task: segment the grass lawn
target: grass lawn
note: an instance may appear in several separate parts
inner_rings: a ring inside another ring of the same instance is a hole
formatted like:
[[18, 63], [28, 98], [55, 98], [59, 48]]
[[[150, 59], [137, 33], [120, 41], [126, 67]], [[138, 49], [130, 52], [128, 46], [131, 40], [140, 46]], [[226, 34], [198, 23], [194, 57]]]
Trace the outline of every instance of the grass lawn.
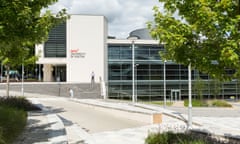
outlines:
[[[227, 102], [223, 100], [201, 100], [193, 99], [192, 102], [192, 106], [195, 107], [232, 107], [232, 105]], [[184, 102], [184, 106], [187, 107], [188, 105], [188, 101], [189, 103], [188, 99], [185, 99]]]

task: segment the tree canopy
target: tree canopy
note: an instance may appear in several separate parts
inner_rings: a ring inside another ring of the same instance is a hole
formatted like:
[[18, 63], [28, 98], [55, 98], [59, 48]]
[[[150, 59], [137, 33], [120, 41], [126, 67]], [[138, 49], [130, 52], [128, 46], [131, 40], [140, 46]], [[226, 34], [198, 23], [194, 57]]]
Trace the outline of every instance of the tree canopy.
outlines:
[[[154, 7], [154, 22], [147, 23], [153, 37], [157, 39], [162, 43], [164, 43], [166, 51], [162, 54], [164, 58], [173, 60], [178, 63], [186, 65], [190, 64], [195, 68], [202, 72], [209, 74], [213, 77], [220, 79], [229, 79], [239, 77], [240, 73], [240, 60], [239, 56], [240, 52], [240, 4], [240, 0], [158, 0], [164, 3], [164, 11], [161, 11], [159, 7]], [[227, 72], [227, 70], [232, 70], [232, 73]]]
[[0, 55], [3, 61], [5, 61], [11, 65], [15, 62], [19, 63], [23, 56], [25, 52], [26, 48], [32, 48], [33, 44], [40, 43], [47, 39], [48, 33], [51, 28], [66, 18], [66, 14], [65, 9], [56, 14], [52, 14], [49, 10], [44, 13], [41, 13], [42, 9], [47, 7], [58, 0], [10, 0], [12, 1], [6, 0], [0, 0]]
[[[31, 57], [31, 58], [26, 60], [27, 55], [29, 57], [29, 49], [34, 48], [34, 44], [41, 43], [47, 39], [48, 33], [51, 29], [53, 27], [59, 23], [65, 20], [67, 17], [66, 11], [64, 9], [60, 11], [56, 14], [51, 13], [49, 10], [42, 12], [43, 8], [47, 9], [49, 5], [51, 5], [59, 0], [0, 0], [0, 60], [5, 66], [8, 71], [10, 67], [23, 64], [23, 60], [28, 62], [35, 59]], [[7, 89], [8, 92], [8, 86]]]

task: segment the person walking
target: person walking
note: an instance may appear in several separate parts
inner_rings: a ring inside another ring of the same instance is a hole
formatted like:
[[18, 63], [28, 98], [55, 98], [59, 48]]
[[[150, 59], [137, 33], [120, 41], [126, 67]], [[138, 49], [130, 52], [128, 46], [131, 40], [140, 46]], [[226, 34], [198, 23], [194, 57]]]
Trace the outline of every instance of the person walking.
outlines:
[[91, 76], [91, 88], [93, 88], [95, 81], [95, 75], [94, 71], [92, 71]]

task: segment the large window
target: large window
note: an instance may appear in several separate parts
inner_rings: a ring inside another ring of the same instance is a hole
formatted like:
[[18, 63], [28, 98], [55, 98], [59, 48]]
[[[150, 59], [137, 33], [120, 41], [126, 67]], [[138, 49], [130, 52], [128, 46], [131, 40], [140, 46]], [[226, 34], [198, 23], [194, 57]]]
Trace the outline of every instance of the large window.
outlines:
[[47, 57], [66, 57], [66, 24], [65, 22], [61, 24], [52, 29], [49, 33], [48, 39], [44, 46], [44, 56]]
[[[135, 59], [138, 60], [160, 60], [160, 57], [159, 52], [163, 50], [163, 48], [162, 46], [146, 45], [135, 45]], [[108, 59], [111, 60], [131, 60], [132, 58], [132, 45], [126, 45], [128, 44], [120, 45], [113, 44], [108, 46]]]
[[[162, 81], [162, 62], [159, 55], [159, 51], [163, 50], [163, 46], [145, 45], [137, 45], [136, 43], [135, 48], [135, 78], [136, 92], [139, 98], [149, 98], [154, 97], [152, 98], [160, 97], [162, 90], [160, 89], [154, 89], [157, 87], [162, 88], [159, 83]], [[108, 83], [109, 95], [110, 97], [127, 98], [131, 98], [132, 92], [132, 49], [131, 44], [122, 44], [124, 45], [118, 44], [120, 45], [108, 45], [108, 71], [109, 79]], [[155, 83], [153, 87], [152, 85], [153, 81]]]
[[127, 60], [132, 59], [132, 51], [130, 46], [128, 45], [110, 45], [108, 49], [108, 59], [113, 60], [113, 59], [117, 60], [121, 59], [122, 60]]

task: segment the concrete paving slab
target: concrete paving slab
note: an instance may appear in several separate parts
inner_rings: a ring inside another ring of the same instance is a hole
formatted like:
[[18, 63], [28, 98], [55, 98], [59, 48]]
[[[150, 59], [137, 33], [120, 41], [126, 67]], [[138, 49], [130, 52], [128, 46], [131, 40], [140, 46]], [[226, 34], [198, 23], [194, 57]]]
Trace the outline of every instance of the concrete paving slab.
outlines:
[[[127, 111], [132, 111], [137, 112], [141, 111], [143, 113], [147, 113], [162, 112], [168, 116], [165, 116], [161, 125], [153, 125], [141, 127], [111, 131], [97, 132], [93, 133], [89, 133], [80, 127], [70, 127], [71, 130], [77, 131], [79, 140], [75, 141], [80, 143], [84, 141], [84, 142], [100, 144], [116, 144], [120, 143], [133, 144], [139, 144], [144, 143], [144, 139], [149, 132], [156, 132], [160, 130], [167, 130], [174, 129], [176, 132], [178, 127], [181, 127], [181, 129], [186, 128], [186, 120], [188, 119], [187, 115], [182, 113], [156, 106], [149, 105], [136, 103], [137, 104], [129, 103], [115, 102], [107, 101], [96, 99], [84, 99], [80, 100], [85, 104], [111, 108], [116, 109], [121, 109]], [[205, 130], [215, 134], [226, 136], [240, 137], [240, 127], [239, 123], [240, 117], [237, 115], [229, 117], [220, 117], [222, 116], [215, 117], [209, 113], [210, 116], [206, 117], [202, 116], [193, 116], [193, 122], [200, 125], [194, 125], [194, 128]], [[42, 123], [39, 122], [35, 127], [39, 127], [47, 133], [42, 133], [43, 135], [45, 134], [49, 136], [50, 131], [51, 127], [47, 118], [41, 116], [33, 119], [39, 119]], [[51, 143], [49, 138], [42, 139], [41, 143]], [[239, 103], [237, 103], [235, 109], [238, 114]], [[61, 99], [64, 101], [70, 99]], [[52, 96], [53, 100], [57, 98], [53, 97]], [[228, 113], [231, 109], [225, 112]], [[175, 125], [180, 122], [181, 124]]]
[[44, 113], [40, 112], [30, 112], [29, 111], [28, 116], [27, 126], [24, 131], [17, 139], [14, 143], [15, 144], [35, 144], [39, 143], [44, 144], [51, 144], [51, 141], [49, 140], [51, 131], [51, 124], [49, 124], [48, 120]]

